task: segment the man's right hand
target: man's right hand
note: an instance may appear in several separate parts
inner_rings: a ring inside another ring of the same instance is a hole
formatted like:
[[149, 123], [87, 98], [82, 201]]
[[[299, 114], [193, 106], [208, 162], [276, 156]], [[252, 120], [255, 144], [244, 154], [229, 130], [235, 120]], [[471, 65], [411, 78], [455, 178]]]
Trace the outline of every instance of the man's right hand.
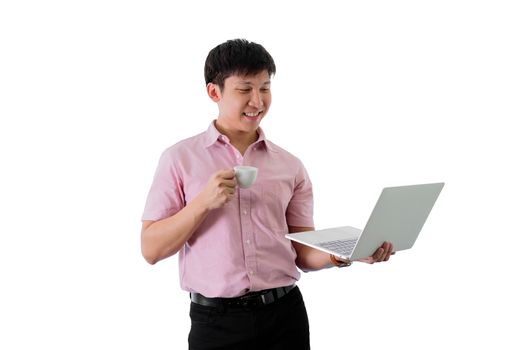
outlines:
[[199, 196], [205, 207], [209, 210], [220, 208], [229, 202], [234, 197], [236, 186], [236, 181], [234, 169], [228, 170], [221, 170], [213, 174], [209, 180], [205, 188], [200, 192]]

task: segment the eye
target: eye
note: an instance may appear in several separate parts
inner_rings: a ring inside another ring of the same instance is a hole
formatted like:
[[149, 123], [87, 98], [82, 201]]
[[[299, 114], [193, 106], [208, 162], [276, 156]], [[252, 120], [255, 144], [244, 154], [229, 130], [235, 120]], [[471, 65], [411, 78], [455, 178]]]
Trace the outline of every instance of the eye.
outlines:
[[247, 93], [251, 91], [251, 89], [236, 89], [240, 92], [243, 93]]

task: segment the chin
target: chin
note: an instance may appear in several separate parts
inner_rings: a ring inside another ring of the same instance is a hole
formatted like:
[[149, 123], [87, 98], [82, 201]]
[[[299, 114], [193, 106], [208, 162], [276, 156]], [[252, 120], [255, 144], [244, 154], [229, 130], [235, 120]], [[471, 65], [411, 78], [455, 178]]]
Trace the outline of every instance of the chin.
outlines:
[[241, 117], [241, 124], [245, 126], [258, 128], [258, 127], [261, 122], [263, 118], [263, 116], [259, 117], [255, 118], [257, 119], [248, 119], [245, 117]]
[[243, 132], [250, 133], [255, 132], [258, 128], [258, 124], [257, 126], [253, 126], [249, 127], [244, 126], [244, 127], [239, 130], [242, 130]]

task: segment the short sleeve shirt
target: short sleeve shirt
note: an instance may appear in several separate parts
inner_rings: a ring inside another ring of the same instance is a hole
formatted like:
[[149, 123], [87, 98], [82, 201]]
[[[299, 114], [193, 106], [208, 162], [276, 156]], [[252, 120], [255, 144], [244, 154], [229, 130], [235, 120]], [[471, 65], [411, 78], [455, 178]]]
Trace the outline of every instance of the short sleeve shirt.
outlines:
[[243, 156], [231, 143], [226, 136], [219, 133], [213, 122], [205, 132], [177, 143], [166, 150], [162, 154], [147, 198], [142, 220], [160, 220], [176, 214], [202, 191], [213, 174], [220, 170], [233, 168], [238, 165], [246, 165], [258, 167], [256, 182], [248, 189], [236, 188], [235, 198], [221, 208], [212, 210], [179, 252], [179, 269], [181, 288], [190, 292], [197, 292], [209, 297], [236, 297], [249, 292], [289, 285], [298, 280], [300, 275], [295, 263], [296, 253], [290, 241], [284, 237], [288, 230], [288, 226], [313, 227], [313, 198], [312, 185], [304, 166], [298, 158], [267, 140], [262, 129], [258, 129], [258, 140], [249, 146]]

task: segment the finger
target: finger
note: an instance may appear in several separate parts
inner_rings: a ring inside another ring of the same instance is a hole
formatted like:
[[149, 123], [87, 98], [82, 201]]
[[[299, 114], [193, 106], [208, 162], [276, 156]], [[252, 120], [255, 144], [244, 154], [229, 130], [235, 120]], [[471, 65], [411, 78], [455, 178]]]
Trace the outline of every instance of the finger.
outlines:
[[235, 171], [232, 169], [225, 169], [217, 172], [217, 174], [220, 178], [227, 179], [234, 179], [235, 177]]
[[356, 261], [362, 262], [364, 263], [373, 264], [374, 262], [374, 258], [372, 257], [367, 257], [365, 258], [357, 259]]
[[387, 249], [384, 249], [384, 250], [381, 257], [380, 258], [380, 262], [384, 261], [387, 255]]
[[221, 189], [221, 193], [224, 194], [229, 197], [233, 197], [235, 193], [235, 188], [233, 187], [224, 187]]
[[381, 258], [381, 261], [387, 261], [388, 257], [389, 259], [389, 255], [391, 252], [392, 244], [389, 242], [384, 242], [382, 248], [383, 246], [384, 252]]
[[389, 261], [389, 257], [391, 256], [392, 253], [393, 255], [393, 243], [389, 243], [388, 259]]
[[391, 243], [387, 242], [386, 241], [383, 245], [383, 246], [385, 250], [385, 255], [389, 254], [391, 251], [391, 245], [392, 247]]
[[391, 256], [391, 253], [393, 253], [393, 243], [392, 245], [389, 241], [388, 243], [388, 248], [386, 254], [385, 258], [384, 256], [384, 261], [388, 261], [390, 256]]
[[373, 256], [373, 260], [376, 262], [378, 262], [382, 261], [381, 259], [384, 253], [384, 248], [381, 247], [375, 252]]
[[227, 203], [231, 201], [234, 197], [235, 193], [234, 192], [226, 191], [225, 193], [224, 191], [225, 198], [225, 202]]
[[230, 180], [227, 180], [225, 179], [221, 181], [221, 186], [223, 186], [227, 188], [235, 188], [236, 186], [236, 181], [234, 178]]
[[381, 261], [385, 261], [389, 254], [391, 250], [391, 243], [387, 242], [384, 242], [383, 246], [384, 252], [381, 258]]

